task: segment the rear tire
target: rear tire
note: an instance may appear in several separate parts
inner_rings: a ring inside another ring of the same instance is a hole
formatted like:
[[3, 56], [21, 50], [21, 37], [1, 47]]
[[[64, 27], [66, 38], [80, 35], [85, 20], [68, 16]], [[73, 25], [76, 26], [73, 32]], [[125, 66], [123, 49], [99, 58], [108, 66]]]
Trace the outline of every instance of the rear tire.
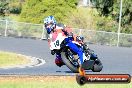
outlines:
[[78, 70], [78, 67], [76, 67], [67, 59], [70, 59], [66, 57], [65, 52], [62, 52], [61, 55], [62, 55], [62, 59], [65, 64], [72, 72], [76, 73], [80, 72]]

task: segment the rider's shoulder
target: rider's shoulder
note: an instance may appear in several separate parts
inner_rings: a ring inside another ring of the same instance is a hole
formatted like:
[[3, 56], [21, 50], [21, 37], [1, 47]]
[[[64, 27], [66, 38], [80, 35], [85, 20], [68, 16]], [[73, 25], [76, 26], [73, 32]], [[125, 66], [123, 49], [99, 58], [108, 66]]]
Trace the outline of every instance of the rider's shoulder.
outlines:
[[64, 28], [58, 26], [57, 25], [55, 29], [58, 30], [62, 29], [61, 30]]
[[56, 26], [56, 30], [57, 28], [60, 29], [65, 29], [65, 25], [62, 23], [57, 23]]

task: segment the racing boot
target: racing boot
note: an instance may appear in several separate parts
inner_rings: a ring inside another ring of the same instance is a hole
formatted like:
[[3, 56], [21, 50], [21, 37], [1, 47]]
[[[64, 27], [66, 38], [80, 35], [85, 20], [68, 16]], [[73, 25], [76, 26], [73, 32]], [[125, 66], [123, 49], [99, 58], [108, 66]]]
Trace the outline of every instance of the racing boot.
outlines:
[[55, 64], [60, 67], [64, 65], [64, 62], [63, 62], [61, 57], [58, 55], [56, 55]]

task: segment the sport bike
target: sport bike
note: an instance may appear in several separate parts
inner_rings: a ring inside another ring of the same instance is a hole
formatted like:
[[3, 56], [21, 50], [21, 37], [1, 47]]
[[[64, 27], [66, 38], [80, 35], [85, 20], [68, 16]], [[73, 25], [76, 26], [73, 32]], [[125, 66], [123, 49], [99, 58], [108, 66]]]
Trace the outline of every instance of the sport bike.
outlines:
[[[68, 45], [67, 45], [71, 38], [71, 37], [66, 36], [63, 32], [64, 31], [56, 31], [56, 33], [50, 35], [50, 50], [52, 51], [52, 55], [54, 55], [56, 53], [61, 53], [61, 57], [62, 59], [61, 63], [57, 64], [57, 65], [61, 67], [62, 65], [66, 65], [71, 71], [76, 73], [77, 71], [78, 73], [78, 69], [80, 66], [80, 60], [78, 54], [76, 53], [71, 49], [70, 49]], [[94, 51], [88, 48], [88, 44], [87, 43], [83, 44], [83, 45], [76, 41], [72, 40], [72, 43], [76, 44], [75, 45], [83, 50], [83, 56], [85, 56], [84, 60], [82, 61], [84, 61], [82, 65], [82, 67], [86, 70], [92, 70], [94, 72], [100, 72], [102, 70], [103, 66], [97, 55], [94, 52]]]

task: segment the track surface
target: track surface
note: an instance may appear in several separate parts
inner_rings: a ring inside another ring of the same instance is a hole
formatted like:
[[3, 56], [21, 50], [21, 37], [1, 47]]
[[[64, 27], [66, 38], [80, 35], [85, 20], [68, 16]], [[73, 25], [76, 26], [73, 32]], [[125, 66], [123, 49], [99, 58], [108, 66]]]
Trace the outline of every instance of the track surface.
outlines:
[[[73, 75], [76, 73], [72, 73], [66, 66], [62, 66], [61, 68], [56, 66], [54, 62], [55, 56], [53, 56], [50, 54], [50, 50], [49, 50], [47, 41], [29, 39], [19, 38], [12, 38], [0, 37], [0, 50], [2, 51], [6, 51], [18, 53], [26, 55], [35, 57], [42, 58], [46, 61], [46, 63], [40, 66], [34, 67], [20, 68], [4, 69], [0, 69], [0, 75], [6, 74], [19, 75], [19, 74], [24, 75]], [[98, 45], [89, 45], [90, 48], [94, 50], [99, 57], [100, 57], [104, 67], [102, 71], [99, 73], [103, 73], [107, 74], [111, 73], [118, 74], [128, 74], [132, 75], [132, 48], [127, 48], [123, 47], [117, 48], [119, 47], [102, 46]], [[88, 73], [93, 73], [92, 71], [89, 70]], [[96, 73], [98, 72], [93, 72]]]

